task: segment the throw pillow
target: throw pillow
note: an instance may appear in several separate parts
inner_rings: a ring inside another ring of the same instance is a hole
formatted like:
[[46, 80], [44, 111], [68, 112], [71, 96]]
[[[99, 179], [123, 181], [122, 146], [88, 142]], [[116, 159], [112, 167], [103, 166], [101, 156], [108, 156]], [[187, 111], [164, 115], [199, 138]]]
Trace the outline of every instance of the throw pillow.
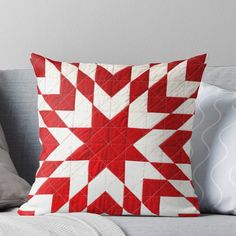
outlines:
[[198, 201], [192, 185], [191, 168], [189, 156], [195, 100], [205, 66], [205, 54], [185, 60], [172, 62], [132, 66], [124, 65], [95, 64], [58, 62], [32, 53], [31, 59], [38, 82], [38, 101], [40, 136], [43, 148], [40, 160], [40, 167], [37, 173], [35, 182], [29, 195], [29, 201], [22, 206], [18, 211], [20, 215], [38, 215], [53, 212], [78, 212], [83, 211], [100, 214], [121, 215], [194, 216], [199, 215]]
[[229, 91], [206, 83], [202, 83], [196, 105], [196, 115], [194, 123], [192, 142], [192, 149], [193, 151], [191, 160], [193, 169], [193, 180], [196, 190], [197, 195], [199, 196], [201, 211], [206, 212], [226, 214], [236, 214], [236, 160], [235, 156], [236, 152], [235, 138], [236, 128], [236, 92]]

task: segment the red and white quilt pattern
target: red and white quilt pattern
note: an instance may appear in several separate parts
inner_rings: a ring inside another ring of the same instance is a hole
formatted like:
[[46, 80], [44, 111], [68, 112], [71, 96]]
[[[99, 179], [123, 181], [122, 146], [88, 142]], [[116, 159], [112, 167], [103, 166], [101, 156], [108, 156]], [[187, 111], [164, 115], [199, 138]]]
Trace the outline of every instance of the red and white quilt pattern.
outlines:
[[40, 136], [42, 151], [40, 159], [40, 167], [38, 171], [27, 202], [17, 211], [21, 215], [38, 215], [53, 212], [77, 212], [84, 211], [93, 213], [115, 215], [127, 215], [194, 216], [199, 214], [198, 201], [191, 182], [190, 147], [195, 100], [205, 66], [205, 55], [198, 56], [187, 60], [168, 63], [151, 64], [134, 66], [57, 62], [32, 53], [31, 60], [37, 77], [38, 85], [38, 101]]

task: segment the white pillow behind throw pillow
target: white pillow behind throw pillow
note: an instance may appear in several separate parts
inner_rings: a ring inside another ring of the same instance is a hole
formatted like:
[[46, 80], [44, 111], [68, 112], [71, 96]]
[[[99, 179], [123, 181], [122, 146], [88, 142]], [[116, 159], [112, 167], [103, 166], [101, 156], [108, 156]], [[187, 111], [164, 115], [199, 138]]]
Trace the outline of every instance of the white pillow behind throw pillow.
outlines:
[[26, 199], [28, 193], [30, 189], [30, 186], [25, 180], [18, 176], [17, 172], [10, 158], [10, 157], [7, 144], [5, 138], [1, 125], [0, 126], [0, 209], [6, 208], [9, 207], [13, 207], [21, 205]]
[[236, 92], [229, 91], [206, 83], [202, 83], [196, 103], [196, 112], [192, 140], [192, 156], [193, 180], [197, 194], [199, 198], [201, 211], [206, 212], [229, 214], [236, 214]]

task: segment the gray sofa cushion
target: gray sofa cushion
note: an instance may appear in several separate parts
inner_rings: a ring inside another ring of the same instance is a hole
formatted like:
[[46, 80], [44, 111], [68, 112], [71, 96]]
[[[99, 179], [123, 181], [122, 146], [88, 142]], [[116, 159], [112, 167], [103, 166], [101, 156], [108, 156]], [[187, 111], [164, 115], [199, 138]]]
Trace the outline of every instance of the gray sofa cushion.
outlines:
[[41, 148], [38, 137], [37, 99], [36, 80], [32, 70], [9, 70], [7, 71], [0, 71], [0, 123], [2, 124], [10, 151], [11, 157], [18, 171], [19, 175], [32, 184], [39, 164], [38, 160]]
[[123, 229], [123, 230], [127, 235], [136, 236], [236, 236], [236, 216], [216, 215], [204, 215], [206, 216], [184, 218], [170, 217], [141, 217], [125, 216], [121, 217], [109, 216], [109, 220], [110, 219]]
[[235, 66], [209, 67], [207, 67], [204, 74], [203, 81], [216, 86], [233, 91], [236, 91], [236, 64]]
[[3, 131], [1, 125], [0, 126], [0, 209], [3, 209], [9, 207], [13, 207], [21, 205], [26, 199], [30, 189], [30, 186], [25, 180], [18, 176], [17, 172], [11, 160], [9, 153], [8, 148]]

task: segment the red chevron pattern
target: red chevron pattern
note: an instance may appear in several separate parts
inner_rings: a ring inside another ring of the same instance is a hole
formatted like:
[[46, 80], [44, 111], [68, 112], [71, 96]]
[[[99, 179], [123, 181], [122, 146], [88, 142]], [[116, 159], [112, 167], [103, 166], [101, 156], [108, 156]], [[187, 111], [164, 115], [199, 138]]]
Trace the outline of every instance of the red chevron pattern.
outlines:
[[126, 215], [195, 216], [199, 214], [198, 201], [191, 182], [190, 145], [195, 100], [205, 66], [205, 54], [186, 60], [174, 62], [133, 66], [73, 63], [57, 62], [32, 53], [31, 60], [37, 77], [38, 85], [38, 101], [40, 136], [42, 147], [42, 151], [40, 159], [40, 167], [37, 173], [35, 182], [29, 195], [29, 201], [18, 210], [19, 215], [38, 215], [53, 212], [75, 212], [84, 211], [93, 213], [115, 215]]

